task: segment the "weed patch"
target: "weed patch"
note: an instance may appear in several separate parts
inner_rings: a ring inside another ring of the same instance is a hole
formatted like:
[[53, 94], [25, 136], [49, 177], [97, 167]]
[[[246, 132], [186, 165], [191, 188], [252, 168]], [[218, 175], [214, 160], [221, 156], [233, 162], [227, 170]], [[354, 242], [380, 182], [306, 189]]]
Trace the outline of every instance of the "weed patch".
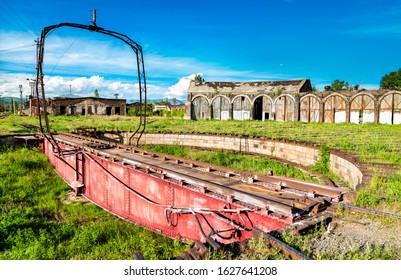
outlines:
[[392, 212], [401, 214], [401, 173], [400, 171], [390, 175], [388, 178], [383, 177], [377, 174], [374, 174], [370, 186], [366, 188], [359, 191], [354, 202], [357, 206], [380, 209], [381, 208], [393, 208]]

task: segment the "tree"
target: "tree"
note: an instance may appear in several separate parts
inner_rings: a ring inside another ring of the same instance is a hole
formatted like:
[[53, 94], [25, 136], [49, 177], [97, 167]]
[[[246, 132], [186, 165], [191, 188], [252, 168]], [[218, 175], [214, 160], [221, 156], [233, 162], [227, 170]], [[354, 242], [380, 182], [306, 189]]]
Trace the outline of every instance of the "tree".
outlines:
[[200, 74], [196, 74], [196, 77], [195, 75], [194, 80], [196, 83], [203, 82], [205, 81]]
[[349, 83], [342, 80], [337, 80], [339, 79], [335, 80], [331, 83], [331, 90], [334, 91], [349, 90], [350, 88]]
[[99, 98], [99, 93], [97, 89], [95, 89], [94, 92], [94, 96], [95, 98]]
[[397, 71], [395, 71], [388, 74], [385, 74], [382, 78], [380, 83], [380, 87], [383, 89], [401, 89], [401, 68]]
[[168, 98], [164, 99], [166, 100], [161, 99], [161, 100], [155, 102], [155, 105], [171, 105], [171, 104], [168, 100]]

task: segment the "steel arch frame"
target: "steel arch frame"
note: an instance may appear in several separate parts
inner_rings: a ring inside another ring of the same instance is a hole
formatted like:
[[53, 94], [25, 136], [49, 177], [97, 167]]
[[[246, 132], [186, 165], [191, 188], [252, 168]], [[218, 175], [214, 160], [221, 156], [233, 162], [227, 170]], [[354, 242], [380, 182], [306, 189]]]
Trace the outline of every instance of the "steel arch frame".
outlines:
[[[47, 107], [45, 95], [43, 76], [43, 64], [45, 40], [47, 35], [54, 30], [65, 26], [68, 27], [77, 28], [99, 33], [114, 37], [124, 42], [129, 45], [136, 55], [140, 101], [140, 107], [145, 104], [144, 112], [142, 115], [142, 108], [140, 115], [140, 122], [138, 127], [129, 140], [130, 145], [133, 137], [139, 133], [136, 143], [137, 147], [140, 139], [146, 128], [146, 122], [147, 108], [146, 103], [147, 97], [146, 80], [144, 63], [142, 47], [126, 35], [113, 31], [107, 30], [96, 25], [94, 20], [91, 25], [86, 25], [66, 22], [55, 25], [48, 26], [43, 29], [41, 33], [41, 37], [38, 43], [37, 57], [36, 90], [36, 96], [38, 104], [38, 113], [41, 132], [57, 149], [59, 153], [61, 151], [57, 143], [54, 139], [51, 132], [47, 115]], [[39, 86], [40, 85], [41, 96], [43, 101], [43, 112], [46, 126], [46, 130], [43, 128], [40, 107]]]

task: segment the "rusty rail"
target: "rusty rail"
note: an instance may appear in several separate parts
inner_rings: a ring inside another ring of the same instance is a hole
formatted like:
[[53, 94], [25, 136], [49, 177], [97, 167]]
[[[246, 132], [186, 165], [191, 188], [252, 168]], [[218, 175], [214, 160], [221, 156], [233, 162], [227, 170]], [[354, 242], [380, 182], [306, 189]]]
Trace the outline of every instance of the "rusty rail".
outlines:
[[[182, 255], [175, 258], [173, 259], [178, 260], [201, 260], [206, 258], [209, 252], [209, 248], [204, 244], [198, 240], [195, 240], [189, 247]], [[220, 245], [219, 248], [220, 250]]]
[[344, 209], [345, 211], [363, 214], [376, 216], [383, 217], [383, 216], [391, 218], [401, 219], [401, 216], [396, 214], [386, 212], [373, 209], [365, 208], [341, 202], [342, 203], [334, 203], [333, 202], [332, 207], [336, 209], [340, 207]]
[[179, 165], [184, 165], [187, 167], [200, 170], [224, 177], [229, 177], [237, 178], [249, 184], [262, 186], [267, 191], [269, 190], [277, 193], [278, 190], [290, 193], [296, 193], [305, 195], [309, 198], [316, 198], [323, 197], [330, 202], [335, 201], [337, 202], [341, 200], [345, 190], [341, 188], [307, 182], [302, 181], [290, 178], [274, 176], [266, 176], [215, 165], [203, 162], [197, 161], [175, 156], [146, 150], [134, 147], [124, 145], [109, 141], [68, 133], [58, 133], [60, 135], [88, 141], [87, 147], [100, 148], [113, 147], [119, 149], [136, 153], [153, 158], [157, 158]]
[[[112, 142], [69, 133], [60, 133], [57, 141], [76, 147], [82, 146], [84, 150], [112, 159], [114, 161], [118, 161], [144, 168], [148, 170], [147, 172], [166, 178], [170, 177], [182, 181], [182, 184], [203, 186], [200, 191], [209, 193], [215, 193], [221, 195], [220, 190], [224, 189], [233, 195], [233, 199], [251, 208], [265, 207], [266, 203], [261, 203], [261, 200], [268, 201], [267, 206], [269, 211], [284, 213], [286, 215], [309, 213], [310, 212], [314, 214], [326, 209], [328, 205], [331, 201], [339, 201], [343, 193], [343, 190], [327, 186], [310, 183], [283, 177], [271, 176], [263, 176], [197, 161], [155, 152], [145, 150]], [[222, 178], [229, 178], [236, 179], [244, 183], [236, 186], [228, 186], [217, 182], [200, 182], [199, 178], [194, 177], [188, 174], [184, 176], [172, 168], [165, 167], [161, 168], [159, 166], [162, 162], [166, 162], [176, 165], [182, 166], [186, 168], [216, 175]], [[133, 154], [139, 154], [144, 158], [150, 158], [158, 161], [157, 165], [139, 161], [132, 162], [120, 155], [127, 152]], [[79, 145], [67, 139], [76, 139], [80, 141]], [[113, 148], [119, 150], [112, 155], [109, 151]], [[300, 209], [295, 213], [294, 208]]]
[[263, 231], [256, 227], [254, 227], [253, 232], [253, 238], [258, 239], [262, 238], [273, 247], [281, 251], [288, 259], [295, 260], [310, 260], [312, 259], [295, 249], [290, 246], [282, 241], [278, 239], [271, 234]]

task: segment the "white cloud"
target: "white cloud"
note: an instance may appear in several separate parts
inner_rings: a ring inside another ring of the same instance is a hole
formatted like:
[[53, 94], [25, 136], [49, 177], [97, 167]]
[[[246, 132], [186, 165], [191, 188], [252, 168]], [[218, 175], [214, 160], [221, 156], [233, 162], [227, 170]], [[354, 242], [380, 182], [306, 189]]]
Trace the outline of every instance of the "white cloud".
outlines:
[[30, 95], [31, 91], [30, 87], [29, 86], [29, 82], [26, 80], [29, 79], [34, 78], [34, 76], [30, 74], [19, 74], [21, 73], [15, 74], [4, 74], [0, 72], [0, 94], [4, 97], [20, 97], [19, 90], [20, 92], [19, 85], [22, 85], [23, 96], [25, 97], [25, 95]]
[[[45, 77], [45, 91], [46, 97], [52, 98], [56, 96], [65, 95], [70, 93], [70, 84], [72, 94], [83, 96], [93, 96], [94, 89], [98, 89], [100, 97], [109, 98], [115, 98], [115, 94], [118, 94], [118, 98], [123, 98], [129, 100], [139, 100], [139, 90], [138, 83], [132, 83], [112, 80], [100, 76], [82, 77], [72, 77], [53, 76], [49, 77]], [[28, 79], [35, 79], [36, 76], [29, 74], [10, 74], [0, 72], [0, 94], [4, 97], [15, 97], [19, 98], [19, 85], [22, 85], [23, 97], [31, 94], [31, 90]], [[163, 99], [167, 90], [167, 87], [147, 83], [147, 99]]]
[[201, 73], [196, 73], [198, 74], [194, 74], [184, 77], [183, 77], [175, 84], [169, 87], [167, 92], [166, 93], [166, 97], [171, 98], [175, 98], [183, 100], [187, 99], [186, 98], [187, 92], [190, 82], [190, 81], [194, 79], [196, 75], [200, 75], [203, 76], [203, 74]]
[[[80, 32], [77, 36], [58, 36], [53, 34], [46, 39], [46, 43], [44, 57], [44, 75], [72, 75], [77, 76], [98, 75], [102, 76], [117, 75], [132, 76], [136, 75], [136, 58], [134, 53], [127, 45], [106, 39], [100, 39], [100, 35], [97, 36], [93, 35], [85, 37]], [[213, 63], [205, 63], [189, 57], [173, 57], [155, 53], [150, 50], [144, 49], [144, 55], [145, 69], [148, 76], [155, 77], [174, 78], [181, 77], [189, 73], [204, 72], [211, 79], [224, 78], [225, 80], [230, 79], [255, 79], [256, 76], [262, 76], [266, 78], [272, 78], [276, 77], [268, 73], [256, 73], [252, 71], [236, 70], [229, 69]], [[35, 45], [28, 34], [23, 32], [8, 32], [0, 30], [0, 37], [2, 44], [0, 51], [1, 60], [12, 63], [25, 64], [29, 64], [31, 72], [35, 71], [36, 64], [35, 57]], [[8, 71], [4, 66], [3, 70]]]
[[[75, 36], [58, 36], [53, 34], [46, 39], [44, 62], [44, 68], [46, 97], [68, 94], [71, 86], [71, 93], [83, 95], [91, 95], [96, 88], [101, 96], [112, 97], [118, 92], [120, 98], [138, 99], [136, 59], [134, 52], [127, 46], [114, 40], [101, 40], [99, 35], [84, 36], [79, 33]], [[146, 76], [151, 83], [147, 85], [149, 99], [155, 99], [167, 97], [185, 98], [187, 89], [192, 76], [185, 76], [189, 73], [204, 72], [208, 80], [227, 81], [233, 81], [284, 78], [264, 73], [258, 73], [251, 71], [233, 70], [214, 64], [201, 62], [193, 58], [183, 57], [171, 57], [144, 50], [144, 57]], [[36, 56], [36, 48], [31, 36], [24, 32], [6, 31], [0, 30], [0, 39], [2, 43], [0, 51], [0, 64], [3, 72], [0, 72], [0, 92], [7, 91], [7, 95], [18, 95], [18, 84], [23, 83], [28, 87], [27, 78], [35, 78]], [[176, 83], [178, 77], [183, 77]]]

